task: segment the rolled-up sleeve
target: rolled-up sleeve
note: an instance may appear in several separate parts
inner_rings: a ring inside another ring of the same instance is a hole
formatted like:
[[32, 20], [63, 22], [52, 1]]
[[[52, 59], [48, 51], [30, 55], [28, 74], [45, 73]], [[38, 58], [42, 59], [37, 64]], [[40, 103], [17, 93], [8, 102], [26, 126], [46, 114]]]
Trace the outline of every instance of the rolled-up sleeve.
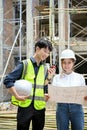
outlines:
[[23, 69], [23, 63], [21, 62], [13, 71], [6, 75], [6, 77], [4, 78], [3, 82], [6, 87], [6, 88], [10, 88], [10, 87], [14, 86], [14, 82], [17, 80], [21, 78]]

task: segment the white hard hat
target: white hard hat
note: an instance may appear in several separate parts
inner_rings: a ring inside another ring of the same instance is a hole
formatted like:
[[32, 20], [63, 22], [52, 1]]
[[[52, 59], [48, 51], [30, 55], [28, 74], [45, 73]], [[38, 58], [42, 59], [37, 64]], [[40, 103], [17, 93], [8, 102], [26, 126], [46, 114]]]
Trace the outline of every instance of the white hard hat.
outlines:
[[75, 60], [76, 60], [75, 54], [72, 50], [68, 49], [66, 49], [62, 51], [60, 58], [61, 60], [64, 59], [71, 58]]
[[32, 89], [32, 85], [29, 81], [22, 79], [18, 80], [14, 83], [14, 86], [18, 94], [22, 96], [26, 96], [30, 95]]

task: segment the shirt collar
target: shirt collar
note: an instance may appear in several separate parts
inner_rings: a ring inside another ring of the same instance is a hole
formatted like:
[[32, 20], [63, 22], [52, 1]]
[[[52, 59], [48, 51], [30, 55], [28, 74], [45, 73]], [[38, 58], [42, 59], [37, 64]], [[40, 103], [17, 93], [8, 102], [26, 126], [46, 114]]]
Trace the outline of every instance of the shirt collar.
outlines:
[[70, 76], [73, 72], [73, 70], [71, 73], [67, 74], [62, 71], [60, 74], [60, 78], [62, 78], [66, 76]]
[[[35, 63], [36, 65], [36, 61], [34, 57], [31, 57], [30, 59], [34, 65]], [[42, 65], [44, 63], [42, 62], [41, 61], [39, 65]]]

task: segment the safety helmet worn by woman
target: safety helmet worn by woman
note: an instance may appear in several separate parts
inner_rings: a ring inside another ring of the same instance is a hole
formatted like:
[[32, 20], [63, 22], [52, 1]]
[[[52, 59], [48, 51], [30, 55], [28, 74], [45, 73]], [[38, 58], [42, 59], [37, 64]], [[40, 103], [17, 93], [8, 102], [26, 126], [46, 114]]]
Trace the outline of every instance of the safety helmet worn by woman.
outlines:
[[76, 60], [75, 54], [72, 50], [68, 49], [66, 49], [62, 51], [60, 58], [60, 60], [69, 58], [72, 59]]

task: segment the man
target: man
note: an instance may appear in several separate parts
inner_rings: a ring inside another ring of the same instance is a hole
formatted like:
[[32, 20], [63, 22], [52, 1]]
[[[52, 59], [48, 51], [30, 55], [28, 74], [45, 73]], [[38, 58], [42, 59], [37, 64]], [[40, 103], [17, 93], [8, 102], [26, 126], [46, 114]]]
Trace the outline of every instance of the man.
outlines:
[[26, 74], [24, 79], [25, 79], [31, 82], [32, 83], [32, 87], [33, 91], [32, 95], [29, 96], [31, 97], [23, 96], [18, 95], [17, 91], [16, 91], [14, 86], [14, 82], [22, 77], [22, 75], [23, 67], [24, 67], [22, 62], [11, 72], [5, 77], [4, 82], [4, 83], [9, 90], [12, 94], [13, 95], [14, 95], [16, 99], [20, 101], [18, 108], [17, 117], [17, 130], [29, 130], [31, 119], [32, 121], [32, 130], [43, 130], [45, 122], [45, 113], [46, 101], [47, 101], [49, 97], [47, 89], [47, 85], [54, 74], [55, 72], [55, 68], [50, 68], [50, 71], [49, 69], [48, 73], [46, 77], [44, 73], [45, 72], [44, 68], [45, 69], [43, 61], [49, 56], [51, 51], [52, 51], [52, 47], [51, 43], [47, 40], [41, 39], [35, 45], [35, 54], [29, 59], [28, 60], [27, 74]]

